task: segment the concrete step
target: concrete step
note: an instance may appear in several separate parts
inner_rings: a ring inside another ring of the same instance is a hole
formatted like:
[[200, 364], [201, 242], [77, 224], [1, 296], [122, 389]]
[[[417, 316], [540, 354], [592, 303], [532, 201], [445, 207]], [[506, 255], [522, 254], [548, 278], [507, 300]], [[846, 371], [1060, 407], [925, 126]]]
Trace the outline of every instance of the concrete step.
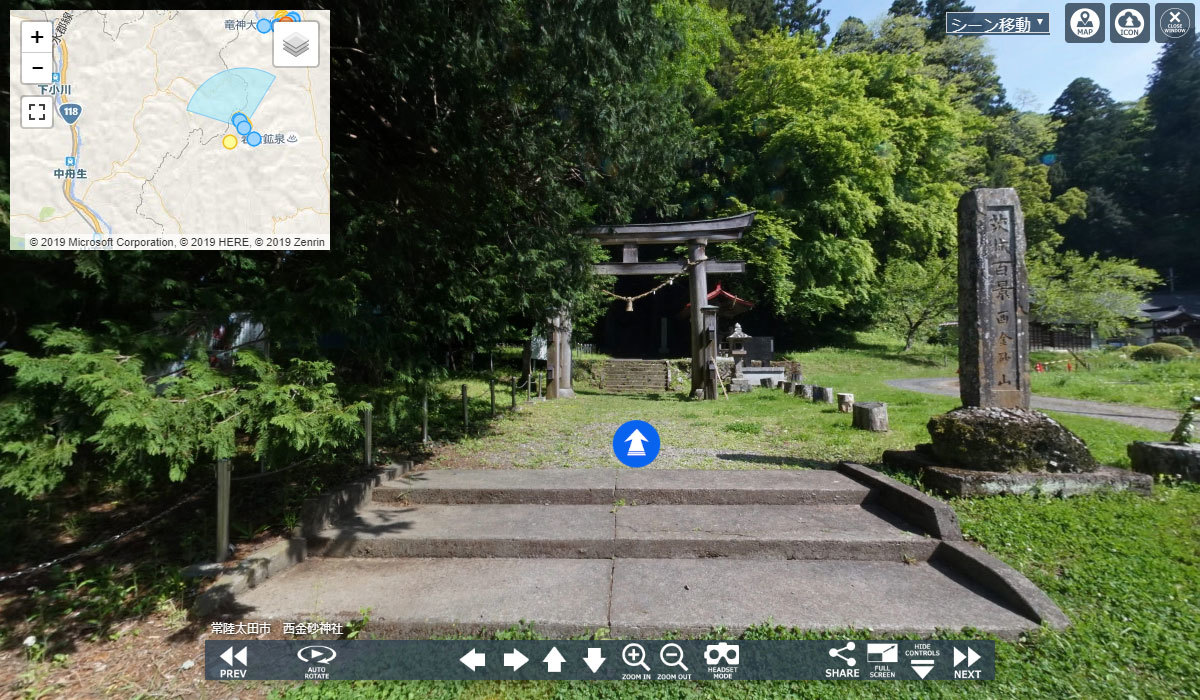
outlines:
[[859, 505], [869, 498], [870, 489], [840, 472], [829, 470], [751, 470], [721, 471], [636, 469], [620, 468], [605, 469], [426, 470], [410, 472], [395, 480], [385, 482], [372, 492], [375, 503], [433, 504], [507, 503], [512, 504], [612, 504], [622, 501], [627, 504], [724, 505], [755, 504], [778, 505]]
[[1010, 639], [1038, 627], [1037, 622], [1014, 611], [991, 592], [941, 562], [685, 559], [479, 559], [475, 558], [325, 559], [311, 559], [237, 596], [237, 608], [246, 619], [347, 621], [360, 617], [359, 609], [370, 608], [369, 634], [390, 638], [413, 638], [504, 629], [524, 621], [551, 638], [580, 635], [606, 627], [614, 637], [659, 637], [670, 632], [701, 636], [720, 626], [736, 635], [748, 627], [764, 623], [813, 630], [852, 628], [869, 629], [877, 635], [926, 634], [972, 628]]
[[823, 559], [921, 561], [928, 559], [939, 541], [919, 534], [893, 515], [871, 505], [706, 505], [645, 505], [616, 507], [599, 505], [475, 504], [455, 505], [376, 506], [363, 510], [309, 539], [310, 554], [329, 557], [423, 557], [672, 558], [717, 557], [775, 559]]

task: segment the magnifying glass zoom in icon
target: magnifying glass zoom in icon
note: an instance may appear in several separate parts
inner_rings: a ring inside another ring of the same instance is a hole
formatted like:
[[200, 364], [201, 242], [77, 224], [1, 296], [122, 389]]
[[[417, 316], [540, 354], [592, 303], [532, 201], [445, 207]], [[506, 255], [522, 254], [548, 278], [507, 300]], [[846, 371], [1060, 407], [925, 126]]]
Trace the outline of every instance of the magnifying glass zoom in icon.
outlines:
[[629, 666], [640, 666], [649, 672], [650, 670], [646, 662], [646, 653], [644, 648], [641, 644], [635, 643], [629, 643], [623, 649], [621, 655], [624, 662]]

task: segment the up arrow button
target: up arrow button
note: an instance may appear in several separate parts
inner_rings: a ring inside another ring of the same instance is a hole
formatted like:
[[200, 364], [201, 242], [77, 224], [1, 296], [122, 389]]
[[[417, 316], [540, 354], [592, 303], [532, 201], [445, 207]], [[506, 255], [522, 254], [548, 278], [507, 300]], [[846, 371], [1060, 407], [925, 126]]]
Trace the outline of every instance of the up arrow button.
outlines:
[[553, 647], [543, 660], [547, 667], [547, 671], [550, 673], [557, 673], [561, 672], [563, 664], [565, 660], [556, 647]]

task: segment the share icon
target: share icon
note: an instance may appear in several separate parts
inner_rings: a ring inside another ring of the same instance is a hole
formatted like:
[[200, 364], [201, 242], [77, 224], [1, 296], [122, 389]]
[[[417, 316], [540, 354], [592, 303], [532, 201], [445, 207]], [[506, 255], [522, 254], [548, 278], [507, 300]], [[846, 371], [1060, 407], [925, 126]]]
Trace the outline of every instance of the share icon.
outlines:
[[856, 659], [852, 657], [844, 656], [840, 653], [847, 650], [852, 651], [855, 649], [855, 642], [847, 642], [845, 646], [841, 648], [831, 648], [829, 651], [829, 656], [839, 658], [846, 662], [847, 666], [852, 667], [856, 665]]

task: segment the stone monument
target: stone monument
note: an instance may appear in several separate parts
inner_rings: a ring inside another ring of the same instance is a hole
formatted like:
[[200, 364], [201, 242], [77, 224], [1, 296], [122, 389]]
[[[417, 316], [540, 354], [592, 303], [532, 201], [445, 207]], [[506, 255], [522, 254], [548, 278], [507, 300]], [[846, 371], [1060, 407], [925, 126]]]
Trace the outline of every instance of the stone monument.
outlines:
[[962, 196], [958, 210], [959, 376], [962, 407], [930, 419], [928, 426], [932, 444], [918, 446], [916, 452], [885, 452], [884, 461], [895, 466], [920, 468], [925, 482], [960, 495], [1019, 492], [1037, 489], [1070, 495], [1100, 487], [1128, 488], [1148, 493], [1149, 483], [1131, 472], [1100, 467], [1083, 441], [1049, 416], [1030, 410], [1029, 293], [1025, 259], [1024, 221], [1018, 196], [1013, 189], [975, 189]]
[[986, 407], [1028, 409], [1030, 404], [1029, 367], [1029, 298], [1025, 254], [1024, 222], [1019, 200], [1014, 189], [975, 189], [961, 197], [958, 212], [959, 229], [958, 274], [960, 396], [964, 407]]

